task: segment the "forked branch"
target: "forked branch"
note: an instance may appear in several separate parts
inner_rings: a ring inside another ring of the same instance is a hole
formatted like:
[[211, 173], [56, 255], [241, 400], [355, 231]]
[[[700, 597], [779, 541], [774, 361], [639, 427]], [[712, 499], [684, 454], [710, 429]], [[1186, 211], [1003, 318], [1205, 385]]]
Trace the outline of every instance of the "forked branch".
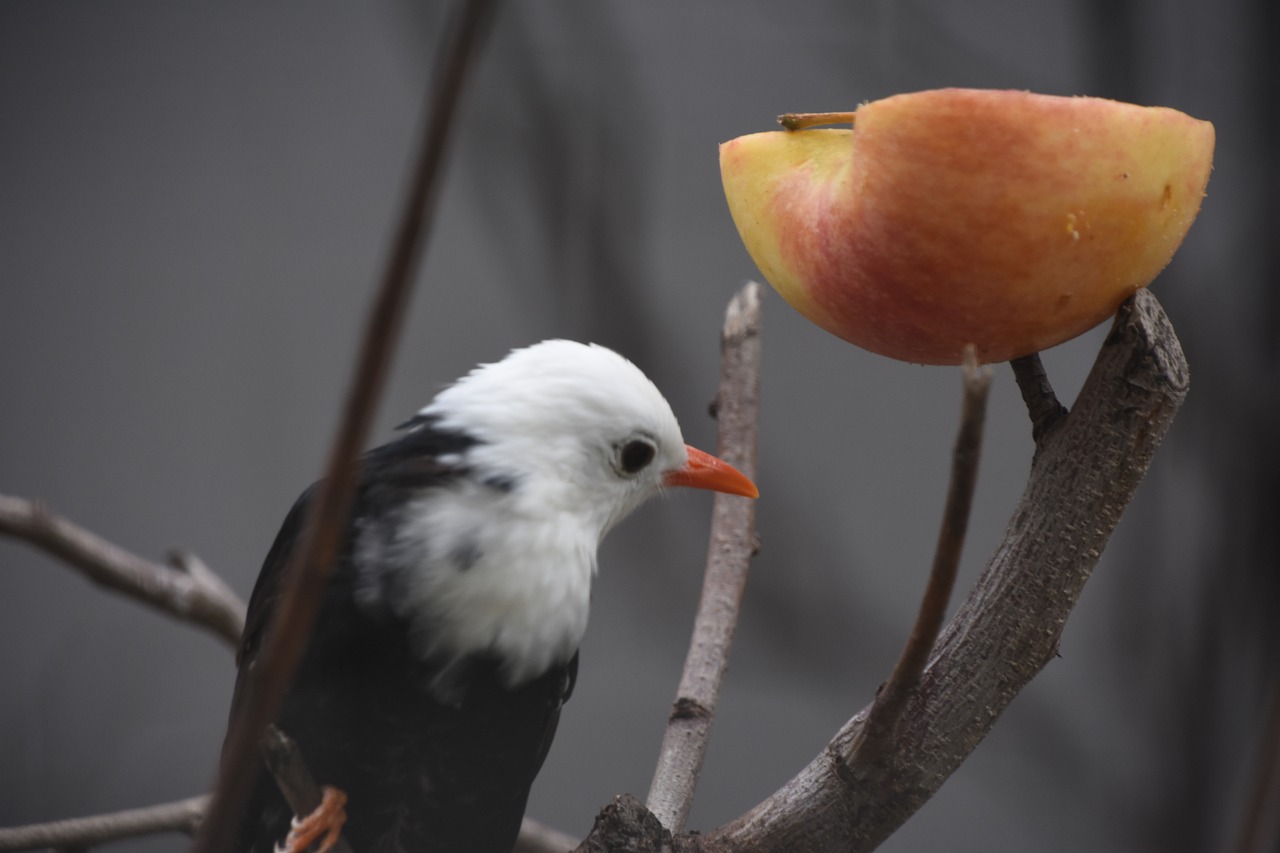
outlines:
[[892, 748], [872, 763], [852, 763], [868, 714], [865, 709], [843, 726], [822, 753], [778, 792], [733, 822], [691, 842], [694, 849], [721, 851], [868, 851], [874, 849], [924, 803], [976, 747], [1014, 696], [1054, 657], [1064, 624], [1186, 395], [1190, 377], [1181, 347], [1156, 298], [1142, 289], [1123, 304], [1073, 409], [1039, 442], [1024, 494], [990, 563], [938, 641], [933, 658], [903, 710]]

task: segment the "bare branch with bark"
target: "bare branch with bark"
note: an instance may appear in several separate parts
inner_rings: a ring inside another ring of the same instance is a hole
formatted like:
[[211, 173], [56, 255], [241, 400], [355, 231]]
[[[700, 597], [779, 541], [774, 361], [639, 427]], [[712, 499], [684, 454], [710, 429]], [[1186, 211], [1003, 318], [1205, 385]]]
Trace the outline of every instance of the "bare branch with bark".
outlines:
[[105, 814], [81, 817], [41, 824], [0, 829], [0, 852], [32, 850], [45, 848], [68, 849], [80, 849], [134, 837], [178, 831], [193, 836], [202, 821], [208, 797], [199, 796], [174, 802]]
[[1012, 360], [1010, 363], [1023, 400], [1027, 408], [1032, 424], [1032, 437], [1038, 447], [1046, 434], [1068, 414], [1068, 410], [1060, 403], [1049, 381], [1038, 352]]
[[1187, 393], [1189, 375], [1182, 349], [1157, 299], [1142, 289], [1124, 303], [1072, 410], [1039, 443], [1024, 494], [990, 563], [942, 635], [933, 658], [904, 711], [892, 752], [867, 765], [850, 762], [868, 713], [863, 710], [838, 731], [828, 747], [782, 789], [738, 819], [697, 839], [695, 849], [722, 851], [866, 851], [874, 849], [924, 803], [980, 742], [1015, 695], [1054, 657], [1065, 622]]
[[[928, 800], [985, 736], [1009, 702], [1054, 657], [1065, 622], [1187, 393], [1190, 377], [1181, 347], [1155, 296], [1142, 289], [1123, 304], [1072, 411], [1061, 411], [1036, 359], [1017, 370], [1038, 440], [1025, 493], [990, 563], [936, 643], [929, 665], [915, 678], [909, 665], [899, 700], [889, 720], [892, 739], [868, 731], [868, 719], [878, 712], [876, 703], [855, 715], [804, 770], [770, 797], [734, 821], [705, 834], [669, 834], [649, 811], [630, 798], [620, 797], [602, 812], [580, 851], [606, 850], [614, 843], [636, 851], [783, 853], [787, 851], [872, 851]], [[920, 635], [927, 639], [939, 591], [941, 584], [927, 596]], [[953, 489], [968, 476], [958, 458]], [[903, 657], [913, 657], [926, 643], [913, 640]], [[952, 549], [944, 544], [938, 554], [943, 563]]]
[[[322, 804], [322, 791], [307, 767], [296, 743], [274, 724], [267, 726], [259, 741], [259, 747], [263, 758], [290, 808], [299, 816], [309, 815]], [[329, 849], [331, 853], [353, 853], [344, 837], [339, 836]]]
[[[758, 548], [753, 500], [717, 493], [714, 503], [710, 541], [703, 587], [690, 646], [646, 804], [668, 831], [679, 832], [684, 828], [707, 746], [722, 681], [727, 665], [750, 560]], [[761, 345], [760, 336], [762, 286], [749, 281], [728, 304], [722, 335], [722, 379], [712, 409], [718, 423], [718, 454], [752, 478], [756, 470]]]
[[134, 554], [56, 514], [41, 502], [0, 494], [0, 532], [24, 540], [78, 569], [93, 582], [134, 598], [178, 619], [206, 628], [235, 648], [239, 642], [245, 619], [245, 604], [226, 583], [193, 555], [178, 551], [171, 555], [171, 566], [154, 562]]
[[897, 663], [889, 678], [879, 690], [851, 749], [848, 762], [853, 767], [874, 764], [891, 751], [900, 736], [904, 709], [915, 694], [944, 621], [959, 566], [975, 491], [991, 372], [989, 368], [978, 368], [976, 347], [969, 345], [964, 349], [962, 410], [960, 427], [953, 453], [953, 460], [942, 524], [931, 572], [915, 623]]
[[[193, 836], [204, 818], [210, 796], [202, 795], [178, 801], [102, 814], [14, 827], [0, 827], [0, 853], [43, 849], [80, 850], [133, 838], [175, 832]], [[512, 853], [567, 853], [579, 843], [577, 839], [528, 817], [523, 820], [518, 842]], [[299, 784], [293, 770], [287, 770], [281, 786], [297, 790]], [[342, 840], [334, 849], [335, 853], [350, 852], [349, 846]], [[320, 790], [311, 783], [318, 803]]]
[[[1124, 304], [1072, 411], [1053, 416], [1057, 402], [1037, 360], [1016, 371], [1039, 437], [1026, 491], [991, 562], [939, 640], [923, 673], [911, 663], [899, 687], [885, 688], [901, 698], [889, 720], [893, 738], [873, 738], [867, 723], [876, 703], [851, 719], [808, 767], [769, 798], [733, 822], [704, 835], [674, 834], [638, 800], [622, 795], [603, 811], [579, 850], [772, 851], [873, 850], [933, 794], [982, 739], [1009, 702], [1054, 656], [1064, 623], [1185, 396], [1189, 379], [1181, 348], [1157, 300], [1144, 289]], [[985, 384], [970, 369], [966, 381], [966, 405], [954, 460], [951, 496], [930, 586], [904, 660], [928, 653], [946, 594], [972, 489]], [[161, 806], [0, 831], [0, 851], [50, 846], [79, 847], [158, 831], [195, 831], [208, 798], [199, 797]], [[690, 653], [689, 691], [681, 686], [681, 699], [719, 683], [732, 634], [742, 573], [754, 546], [750, 514], [724, 512], [719, 504], [708, 564], [722, 560], [737, 567], [716, 597], [729, 596], [708, 625], [715, 649]], [[736, 308], [726, 324], [724, 381], [717, 399], [721, 420], [721, 454], [750, 473], [754, 471], [754, 429], [759, 353], [758, 327], [748, 323], [740, 341], [728, 333]], [[690, 728], [681, 714], [673, 714], [674, 739], [696, 754], [663, 758], [678, 770], [654, 786], [665, 791], [668, 820], [683, 824], [711, 718], [709, 713]], [[574, 839], [526, 820], [518, 849], [524, 853], [549, 853], [573, 847]], [[23, 516], [29, 502], [0, 498], [0, 522]], [[59, 541], [94, 544], [91, 553], [111, 553], [115, 547], [89, 534], [89, 540], [63, 534]], [[114, 588], [150, 602], [146, 584], [109, 583]], [[183, 559], [190, 575], [207, 581], [213, 574], [192, 558]], [[197, 621], [189, 608], [172, 611], [181, 618]], [[699, 704], [714, 711], [715, 690]], [[48, 550], [78, 565], [63, 547]], [[149, 563], [164, 576], [173, 570]]]

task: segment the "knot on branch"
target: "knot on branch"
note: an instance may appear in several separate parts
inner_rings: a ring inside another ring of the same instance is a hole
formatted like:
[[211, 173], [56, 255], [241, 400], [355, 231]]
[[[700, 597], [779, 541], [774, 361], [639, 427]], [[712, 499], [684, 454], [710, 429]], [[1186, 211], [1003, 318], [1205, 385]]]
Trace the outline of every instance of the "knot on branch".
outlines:
[[846, 749], [840, 747], [833, 741], [824, 748], [824, 753], [833, 773], [834, 778], [852, 792], [857, 789], [860, 778], [846, 757]]
[[618, 796], [598, 814], [590, 834], [574, 853], [657, 853], [669, 848], [672, 840], [671, 835], [660, 822], [641, 802], [631, 795], [625, 794]]
[[683, 696], [677, 698], [669, 718], [672, 721], [684, 719], [711, 720], [714, 714], [701, 703], [692, 698]]

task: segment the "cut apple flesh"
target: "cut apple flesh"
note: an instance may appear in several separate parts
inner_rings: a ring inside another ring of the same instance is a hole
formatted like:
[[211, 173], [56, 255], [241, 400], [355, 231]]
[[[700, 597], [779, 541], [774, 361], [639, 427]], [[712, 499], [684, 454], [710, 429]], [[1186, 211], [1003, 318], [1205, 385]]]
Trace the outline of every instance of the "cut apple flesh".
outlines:
[[1113, 314], [1121, 301], [1148, 283], [1167, 265], [1199, 211], [1212, 165], [1214, 126], [1171, 109], [1142, 107], [1096, 98], [1066, 98], [1011, 91], [948, 89], [897, 96], [861, 105], [850, 128], [768, 132], [739, 137], [720, 146], [721, 172], [730, 211], [748, 251], [768, 281], [794, 307], [819, 326], [868, 350], [913, 363], [958, 364], [965, 343], [974, 343], [984, 362], [1001, 361], [1042, 350], [1082, 333]]

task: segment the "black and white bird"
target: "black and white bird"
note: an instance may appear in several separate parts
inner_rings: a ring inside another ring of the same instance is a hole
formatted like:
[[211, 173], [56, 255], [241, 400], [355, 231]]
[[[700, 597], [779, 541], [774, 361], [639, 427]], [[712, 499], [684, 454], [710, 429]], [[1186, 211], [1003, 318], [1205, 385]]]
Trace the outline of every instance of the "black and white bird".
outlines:
[[[717, 458], [685, 445], [671, 407], [651, 381], [630, 362], [607, 348], [552, 339], [511, 353], [502, 361], [480, 366], [442, 392], [406, 424], [403, 436], [364, 455], [352, 514], [315, 629], [277, 722], [297, 743], [316, 780], [346, 793], [344, 835], [358, 853], [455, 851], [508, 853], [516, 840], [529, 791], [555, 733], [561, 707], [573, 691], [600, 540], [625, 516], [668, 486], [687, 486], [756, 497], [751, 480]], [[294, 505], [268, 554], [250, 601], [233, 713], [276, 605], [285, 566], [301, 532], [310, 489]], [[267, 853], [290, 831], [291, 812], [264, 770], [240, 823], [238, 850]], [[301, 851], [311, 840], [296, 834], [291, 841]]]

